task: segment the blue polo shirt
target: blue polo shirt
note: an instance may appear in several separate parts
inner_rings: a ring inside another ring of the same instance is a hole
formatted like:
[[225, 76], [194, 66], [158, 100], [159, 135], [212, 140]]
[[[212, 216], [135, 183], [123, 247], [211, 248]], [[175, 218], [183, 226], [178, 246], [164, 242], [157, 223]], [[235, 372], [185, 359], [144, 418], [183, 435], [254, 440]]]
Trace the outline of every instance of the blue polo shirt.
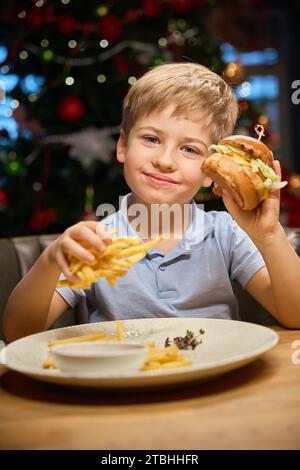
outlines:
[[[215, 211], [205, 212], [193, 201], [190, 206], [191, 214], [191, 222], [187, 231], [176, 247], [165, 255], [155, 248], [149, 250], [145, 258], [131, 268], [126, 276], [118, 278], [118, 284], [112, 287], [105, 278], [101, 278], [88, 289], [74, 291], [69, 288], [57, 288], [56, 290], [72, 308], [85, 297], [90, 322], [124, 319], [167, 317], [202, 317], [228, 319], [239, 319], [238, 306], [232, 287], [232, 281], [236, 280], [244, 287], [255, 273], [265, 265], [263, 258], [249, 237], [236, 223], [228, 213]], [[138, 236], [128, 221], [127, 212], [128, 195], [123, 197], [120, 210], [104, 219], [101, 223], [108, 227], [116, 227], [119, 231], [117, 236]]]

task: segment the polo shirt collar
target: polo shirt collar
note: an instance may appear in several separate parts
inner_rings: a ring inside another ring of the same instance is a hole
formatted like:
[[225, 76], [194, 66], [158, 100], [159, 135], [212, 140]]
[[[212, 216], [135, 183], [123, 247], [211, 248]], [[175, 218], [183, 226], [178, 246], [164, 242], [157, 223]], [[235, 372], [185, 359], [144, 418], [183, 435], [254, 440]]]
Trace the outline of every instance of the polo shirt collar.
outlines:
[[[203, 241], [213, 230], [213, 224], [210, 216], [193, 200], [192, 201], [190, 206], [191, 214], [191, 222], [183, 237], [174, 249], [175, 251], [179, 250], [181, 254], [184, 253], [189, 253], [193, 250], [198, 248], [202, 245]], [[125, 236], [130, 236], [139, 237], [138, 233], [132, 227], [128, 220], [127, 213], [128, 201], [132, 193], [130, 193], [122, 197], [120, 207], [118, 224], [119, 234]], [[156, 253], [161, 255], [161, 252], [155, 248], [148, 250], [152, 254]]]

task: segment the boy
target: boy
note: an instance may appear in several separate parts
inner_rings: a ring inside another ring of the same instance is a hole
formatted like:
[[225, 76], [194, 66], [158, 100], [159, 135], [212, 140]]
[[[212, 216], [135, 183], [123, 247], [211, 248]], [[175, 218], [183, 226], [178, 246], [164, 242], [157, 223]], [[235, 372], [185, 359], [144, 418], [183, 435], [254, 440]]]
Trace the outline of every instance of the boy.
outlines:
[[[73, 306], [85, 296], [91, 322], [127, 318], [178, 316], [196, 316], [238, 319], [237, 303], [230, 283], [235, 279], [284, 326], [290, 328], [300, 328], [300, 304], [299, 300], [300, 260], [290, 245], [279, 222], [279, 192], [273, 193], [256, 211], [244, 212], [239, 209], [229, 194], [223, 191], [223, 200], [231, 215], [226, 212], [206, 213], [197, 208], [192, 199], [200, 186], [208, 186], [212, 181], [201, 173], [201, 164], [211, 144], [232, 133], [237, 116], [238, 107], [231, 89], [221, 78], [206, 68], [196, 64], [185, 63], [163, 65], [152, 69], [133, 85], [124, 101], [120, 138], [117, 145], [117, 159], [124, 164], [125, 180], [133, 192], [123, 198], [120, 211], [108, 217], [102, 222], [81, 222], [69, 228], [45, 250], [32, 268], [16, 287], [9, 298], [4, 319], [4, 331], [8, 341], [46, 329], [58, 318], [69, 305]], [[87, 263], [93, 264], [93, 256], [79, 242], [85, 242], [102, 252], [107, 244], [105, 227], [117, 227], [120, 234], [137, 236], [136, 218], [130, 209], [138, 207], [142, 210], [144, 223], [139, 235], [145, 240], [158, 233], [163, 236], [159, 245], [149, 251], [144, 259], [130, 269], [127, 275], [121, 278], [116, 286], [109, 285], [105, 278], [101, 278], [88, 289], [75, 292], [68, 288], [55, 289], [60, 274], [75, 280], [68, 266], [66, 255], [70, 254]], [[175, 205], [183, 217], [179, 226], [172, 215], [169, 233], [165, 236], [161, 220], [152, 216], [157, 205], [168, 207]], [[280, 173], [280, 162], [275, 162], [275, 170]]]

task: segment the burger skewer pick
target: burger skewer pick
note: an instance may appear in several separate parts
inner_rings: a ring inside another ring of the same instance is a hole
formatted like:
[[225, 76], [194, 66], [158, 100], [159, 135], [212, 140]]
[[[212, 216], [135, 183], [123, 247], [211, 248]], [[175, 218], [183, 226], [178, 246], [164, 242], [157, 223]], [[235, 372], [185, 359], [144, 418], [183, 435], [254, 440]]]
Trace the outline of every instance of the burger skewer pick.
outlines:
[[204, 160], [202, 166], [202, 171], [214, 181], [213, 192], [217, 195], [222, 195], [222, 189], [227, 190], [232, 196], [241, 209], [250, 211], [255, 209], [259, 204], [269, 196], [269, 191], [276, 190], [283, 188], [287, 183], [286, 181], [282, 182], [279, 176], [275, 173], [273, 165], [273, 154], [269, 148], [261, 141], [261, 137], [264, 136], [264, 127], [260, 125], [255, 125], [255, 131], [259, 137], [256, 139], [248, 136], [240, 135], [232, 135], [223, 139], [216, 145], [210, 146], [215, 152]]
[[265, 136], [264, 131], [264, 126], [257, 124], [254, 128], [255, 132], [258, 136], [258, 140], [260, 141], [261, 139], [261, 137]]

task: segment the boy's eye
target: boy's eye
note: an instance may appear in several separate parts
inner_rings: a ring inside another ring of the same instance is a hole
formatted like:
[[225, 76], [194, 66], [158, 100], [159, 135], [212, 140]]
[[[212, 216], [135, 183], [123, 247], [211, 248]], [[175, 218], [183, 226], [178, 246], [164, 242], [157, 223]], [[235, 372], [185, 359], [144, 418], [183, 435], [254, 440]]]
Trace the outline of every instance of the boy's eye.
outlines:
[[156, 143], [158, 142], [158, 138], [156, 136], [146, 135], [147, 136], [143, 136], [143, 139], [148, 142], [151, 143]]
[[200, 152], [196, 149], [192, 147], [188, 146], [184, 146], [183, 148], [186, 153], [193, 154], [199, 154]]

